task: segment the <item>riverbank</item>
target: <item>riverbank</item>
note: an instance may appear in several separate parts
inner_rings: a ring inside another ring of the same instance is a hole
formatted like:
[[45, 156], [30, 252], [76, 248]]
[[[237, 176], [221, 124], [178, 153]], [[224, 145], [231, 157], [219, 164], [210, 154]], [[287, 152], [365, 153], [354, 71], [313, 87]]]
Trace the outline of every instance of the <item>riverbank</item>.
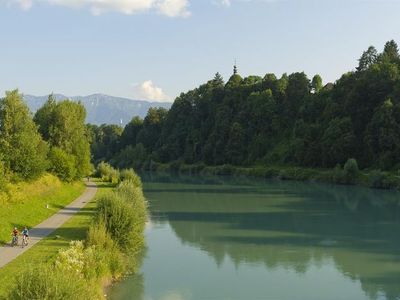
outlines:
[[242, 167], [230, 165], [212, 166], [207, 166], [204, 164], [199, 164], [189, 165], [178, 162], [174, 162], [166, 164], [151, 162], [144, 167], [145, 171], [160, 172], [168, 172], [189, 175], [209, 175], [232, 176], [244, 176], [269, 179], [274, 178], [284, 180], [311, 181], [347, 185], [357, 185], [381, 189], [400, 189], [400, 176], [392, 172], [387, 172], [379, 170], [358, 170], [358, 167], [350, 171], [344, 167], [338, 166], [333, 169], [326, 169], [308, 168], [289, 166], [264, 166]]
[[84, 208], [82, 209], [59, 228], [47, 237], [42, 240], [26, 252], [21, 255], [4, 267], [0, 268], [0, 282], [2, 283], [0, 286], [0, 299], [7, 299], [7, 295], [9, 292], [15, 285], [17, 278], [23, 274], [26, 270], [42, 264], [53, 264], [60, 250], [64, 250], [68, 248], [71, 241], [83, 239], [86, 237], [86, 233], [91, 223], [96, 207], [96, 199], [102, 195], [111, 192], [112, 188], [109, 184], [97, 182], [99, 188], [96, 194], [96, 198], [88, 202]]
[[[109, 283], [127, 273], [131, 273], [138, 269], [140, 262], [140, 254], [143, 249], [144, 243], [143, 233], [147, 206], [143, 196], [141, 182], [140, 180], [134, 182], [127, 180], [121, 183], [111, 191], [110, 184], [102, 184], [96, 200], [89, 203], [87, 207], [67, 224], [58, 230], [36, 247], [41, 249], [41, 253], [37, 252], [35, 247], [24, 255], [25, 260], [22, 258], [0, 271], [0, 280], [7, 283], [0, 290], [0, 298], [11, 299], [100, 299], [104, 298], [103, 288], [105, 283]], [[39, 256], [32, 261], [29, 254]], [[72, 222], [76, 222], [75, 230], [71, 229]], [[61, 247], [57, 247], [59, 240], [62, 240]], [[64, 238], [65, 233], [69, 233], [68, 237]], [[10, 274], [17, 275], [11, 278]]]

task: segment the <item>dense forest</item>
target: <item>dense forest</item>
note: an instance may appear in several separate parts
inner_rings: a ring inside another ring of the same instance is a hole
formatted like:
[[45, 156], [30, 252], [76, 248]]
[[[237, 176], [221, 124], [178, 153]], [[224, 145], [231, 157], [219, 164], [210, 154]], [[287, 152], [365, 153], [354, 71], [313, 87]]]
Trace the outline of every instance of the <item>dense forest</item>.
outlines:
[[91, 172], [89, 136], [85, 124], [86, 112], [82, 104], [66, 100], [57, 102], [51, 95], [46, 103], [33, 117], [18, 90], [6, 92], [6, 97], [0, 99], [0, 192], [7, 187], [6, 182], [13, 182], [34, 180], [46, 172], [51, 172], [67, 182], [82, 178]]
[[150, 162], [219, 165], [229, 164], [239, 166], [272, 165], [285, 165], [318, 168], [331, 168], [343, 164], [350, 158], [355, 158], [361, 168], [370, 168], [386, 170], [396, 170], [400, 168], [398, 157], [400, 152], [400, 57], [397, 44], [393, 40], [386, 43], [381, 54], [372, 45], [361, 56], [355, 70], [345, 74], [334, 83], [323, 84], [321, 76], [315, 75], [311, 80], [302, 72], [282, 75], [279, 79], [273, 74], [241, 78], [235, 65], [234, 72], [227, 82], [217, 73], [213, 79], [195, 89], [178, 96], [170, 110], [160, 109], [150, 109], [144, 120], [136, 117], [123, 128], [115, 125], [89, 126], [92, 138], [92, 153], [95, 161], [105, 160], [120, 168], [127, 167], [141, 168]]
[[235, 65], [233, 74], [226, 83], [218, 72], [211, 81], [177, 97], [170, 110], [159, 108], [151, 108], [144, 119], [135, 116], [124, 128], [116, 125], [85, 125], [86, 112], [82, 104], [66, 100], [57, 102], [52, 95], [33, 117], [18, 91], [7, 92], [0, 102], [0, 184], [6, 181], [35, 179], [45, 172], [52, 172], [65, 181], [72, 181], [91, 172], [90, 151], [94, 163], [106, 161], [119, 168], [147, 168], [154, 163], [163, 163], [217, 166], [222, 165], [245, 166], [294, 166], [316, 168], [332, 168], [338, 165], [342, 166], [350, 158], [354, 158], [362, 169], [400, 170], [400, 57], [397, 43], [389, 40], [380, 54], [372, 45], [361, 56], [355, 70], [345, 74], [334, 83], [323, 84], [321, 76], [315, 75], [311, 80], [303, 73], [283, 74], [280, 78], [268, 73], [264, 77], [256, 76], [240, 77]]

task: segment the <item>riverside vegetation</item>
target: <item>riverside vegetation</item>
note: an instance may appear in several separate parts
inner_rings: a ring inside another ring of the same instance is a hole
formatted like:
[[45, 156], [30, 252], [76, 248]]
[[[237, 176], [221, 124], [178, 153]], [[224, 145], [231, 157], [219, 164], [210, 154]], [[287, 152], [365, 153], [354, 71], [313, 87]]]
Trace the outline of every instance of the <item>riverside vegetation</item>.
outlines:
[[[6, 92], [5, 98], [0, 99], [0, 197], [2, 229], [0, 233], [1, 242], [5, 242], [12, 227], [28, 225], [32, 227], [76, 198], [83, 190], [83, 183], [76, 183], [83, 177], [93, 172], [93, 168], [90, 162], [90, 136], [85, 125], [86, 112], [82, 104], [67, 100], [56, 102], [52, 95], [41, 109], [32, 115], [18, 90]], [[131, 170], [118, 171], [107, 167], [98, 171], [105, 181], [112, 177], [107, 172], [112, 172], [119, 177], [109, 180], [118, 185], [113, 192], [99, 196], [95, 217], [89, 228], [85, 241], [73, 241], [68, 249], [61, 249], [55, 260], [41, 261], [34, 267], [12, 269], [18, 275], [8, 290], [8, 299], [91, 299], [102, 298], [101, 287], [105, 281], [118, 278], [125, 273], [136, 270], [140, 262], [140, 253], [143, 249], [144, 243], [143, 231], [146, 218], [146, 203], [143, 196], [140, 178]], [[4, 274], [9, 285], [9, 274]], [[45, 204], [50, 204], [48, 210]]]
[[[150, 170], [172, 170], [190, 173], [240, 174], [297, 179], [313, 179], [341, 183], [360, 183], [373, 187], [398, 188], [400, 184], [398, 176], [400, 148], [400, 57], [397, 44], [389, 40], [380, 54], [372, 45], [361, 56], [355, 70], [345, 74], [334, 83], [323, 84], [321, 76], [315, 75], [311, 80], [303, 73], [284, 74], [279, 78], [269, 73], [263, 77], [255, 76], [241, 77], [235, 66], [234, 73], [226, 83], [219, 74], [206, 83], [177, 97], [170, 110], [160, 109], [150, 109], [144, 120], [136, 117], [123, 128], [116, 125], [89, 126], [93, 142], [91, 146], [95, 161], [107, 161], [119, 168], [135, 167]], [[363, 172], [354, 172], [356, 164]]]
[[[104, 284], [111, 280], [120, 278], [124, 273], [136, 271], [140, 264], [141, 256], [144, 246], [144, 226], [147, 216], [147, 206], [142, 191], [142, 184], [140, 178], [131, 170], [124, 170], [125, 179], [119, 183], [113, 192], [100, 196], [97, 200], [97, 206], [93, 221], [88, 230], [85, 241], [73, 241], [68, 249], [62, 249], [51, 264], [44, 263], [34, 268], [30, 268], [16, 279], [16, 284], [9, 293], [8, 299], [102, 299]], [[116, 171], [109, 167], [105, 174], [104, 169], [99, 169], [99, 175], [104, 178], [109, 175], [107, 171]]]
[[33, 117], [18, 91], [7, 92], [5, 97], [0, 100], [0, 204], [5, 205], [18, 202], [19, 197], [16, 192], [15, 186], [23, 182], [34, 182], [50, 172], [65, 182], [73, 182], [92, 172], [90, 161], [90, 147], [85, 125], [86, 112], [81, 104], [67, 100], [56, 103], [51, 95], [48, 102]]

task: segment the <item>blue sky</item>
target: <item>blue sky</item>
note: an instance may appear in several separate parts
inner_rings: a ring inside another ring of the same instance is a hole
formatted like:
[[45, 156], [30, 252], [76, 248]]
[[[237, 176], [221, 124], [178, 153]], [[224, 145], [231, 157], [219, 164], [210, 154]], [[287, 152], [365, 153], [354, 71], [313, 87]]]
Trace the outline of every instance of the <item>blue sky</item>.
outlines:
[[173, 100], [180, 92], [189, 90], [210, 79], [218, 71], [227, 79], [231, 75], [234, 58], [238, 61], [239, 73], [243, 76], [274, 73], [279, 76], [285, 72], [305, 71], [311, 78], [316, 73], [321, 74], [325, 82], [336, 80], [341, 74], [356, 67], [359, 56], [370, 45], [375, 45], [380, 51], [387, 40], [394, 39], [400, 44], [400, 0], [315, 0], [114, 0], [0, 0], [0, 93], [18, 87], [23, 93], [41, 95], [53, 92], [69, 95], [85, 95], [99, 92], [117, 96], [155, 100]]

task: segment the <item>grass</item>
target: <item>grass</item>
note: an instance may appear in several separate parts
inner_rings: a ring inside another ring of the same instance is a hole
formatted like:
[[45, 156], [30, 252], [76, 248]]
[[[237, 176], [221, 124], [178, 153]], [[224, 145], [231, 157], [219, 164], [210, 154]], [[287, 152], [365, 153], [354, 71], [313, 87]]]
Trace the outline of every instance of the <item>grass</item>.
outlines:
[[96, 200], [98, 197], [110, 192], [114, 186], [110, 184], [98, 182], [99, 188], [95, 198], [91, 201], [79, 212], [70, 219], [65, 224], [39, 243], [29, 250], [4, 267], [0, 269], [0, 299], [4, 299], [8, 292], [15, 283], [15, 277], [22, 273], [27, 268], [25, 266], [42, 264], [43, 262], [52, 263], [57, 255], [60, 249], [65, 249], [69, 247], [69, 243], [73, 240], [81, 240], [85, 239], [88, 228], [92, 221], [92, 219], [96, 206]]
[[[43, 221], [71, 202], [76, 198], [84, 191], [85, 187], [83, 183], [79, 182], [71, 184], [63, 183], [56, 177], [48, 174], [44, 176], [40, 179], [34, 182], [28, 183], [21, 183], [10, 186], [10, 201], [4, 203], [0, 203], [1, 207], [0, 214], [0, 245], [10, 242], [12, 228], [16, 227], [21, 230], [23, 226], [31, 228]], [[47, 203], [50, 208], [45, 208]]]

